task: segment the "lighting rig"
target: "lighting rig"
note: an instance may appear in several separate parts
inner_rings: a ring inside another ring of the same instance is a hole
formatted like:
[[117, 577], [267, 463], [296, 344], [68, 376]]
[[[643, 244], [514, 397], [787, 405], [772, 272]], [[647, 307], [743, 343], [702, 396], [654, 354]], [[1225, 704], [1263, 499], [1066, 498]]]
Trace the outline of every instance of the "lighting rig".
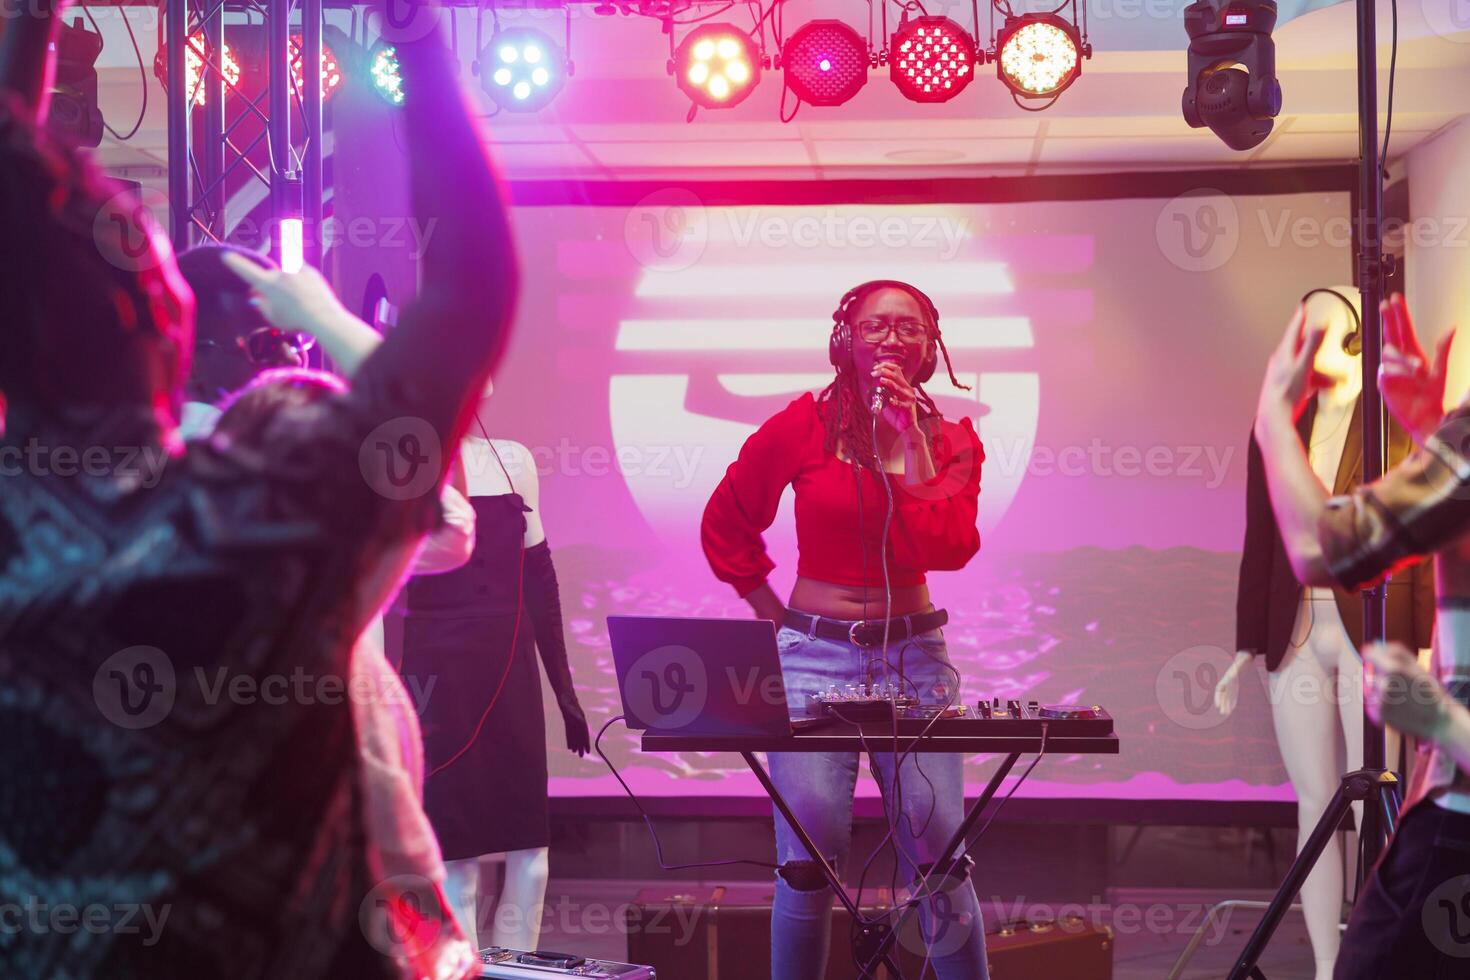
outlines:
[[[990, 0], [989, 44], [980, 34], [980, 0], [972, 0], [969, 22], [928, 14], [917, 0], [898, 0], [899, 20], [890, 25], [888, 0], [869, 0], [867, 27], [831, 18], [805, 21], [788, 32], [782, 24], [784, 0], [756, 0], [750, 24], [711, 19], [729, 8], [709, 0], [445, 0], [447, 10], [473, 6], [482, 20], [487, 10], [495, 24], [484, 44], [477, 19], [472, 70], [495, 109], [527, 114], [549, 110], [573, 79], [571, 4], [580, 2], [597, 14], [644, 17], [657, 23], [670, 40], [665, 71], [691, 102], [690, 112], [737, 108], [773, 70], [782, 84], [781, 120], [789, 122], [785, 101], [830, 110], [850, 103], [880, 71], [905, 99], [922, 105], [951, 102], [973, 87], [977, 71], [993, 63], [998, 78], [1022, 109], [1044, 109], [1076, 81], [1093, 50], [1087, 38], [1085, 1], [1067, 0], [1053, 10], [1017, 11], [1010, 0]], [[353, 75], [369, 84], [389, 105], [411, 110], [393, 45], [377, 36], [362, 4], [353, 4], [353, 30], [333, 33], [334, 52], [323, 43], [323, 0], [160, 0], [159, 45], [152, 71], [166, 88], [170, 147], [169, 190], [172, 235], [178, 248], [223, 236], [223, 187], [233, 169], [246, 165], [270, 190], [272, 212], [278, 216], [299, 213], [309, 228], [320, 224], [322, 205], [322, 108]], [[62, 93], [77, 95], [77, 139], [95, 141], [97, 118], [88, 110], [94, 41], [78, 28], [69, 50], [77, 69]], [[560, 36], [526, 26], [501, 24], [499, 13], [506, 7], [562, 8], [567, 18]], [[262, 142], [270, 149], [268, 166], [249, 160], [251, 147]], [[225, 13], [247, 19], [243, 26], [233, 22], [226, 42]], [[242, 120], [261, 136], [242, 139]], [[308, 236], [306, 262], [316, 261]], [[1219, 82], [1236, 77], [1221, 69]], [[224, 118], [227, 98], [234, 117]]]

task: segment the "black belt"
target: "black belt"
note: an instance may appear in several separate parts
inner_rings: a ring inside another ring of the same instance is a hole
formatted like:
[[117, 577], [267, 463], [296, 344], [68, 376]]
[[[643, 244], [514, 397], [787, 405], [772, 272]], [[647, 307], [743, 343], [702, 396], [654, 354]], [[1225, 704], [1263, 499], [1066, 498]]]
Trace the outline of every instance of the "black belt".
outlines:
[[902, 642], [915, 635], [940, 628], [948, 622], [948, 612], [942, 609], [883, 620], [846, 621], [811, 615], [788, 609], [784, 618], [784, 625], [801, 633], [839, 642], [850, 642], [864, 647], [882, 646], [886, 622], [888, 642]]

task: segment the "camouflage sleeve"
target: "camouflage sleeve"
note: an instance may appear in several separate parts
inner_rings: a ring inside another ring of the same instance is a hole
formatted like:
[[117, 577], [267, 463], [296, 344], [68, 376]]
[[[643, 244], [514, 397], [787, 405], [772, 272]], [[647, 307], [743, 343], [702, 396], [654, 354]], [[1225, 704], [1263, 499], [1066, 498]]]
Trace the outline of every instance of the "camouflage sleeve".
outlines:
[[1317, 531], [1328, 570], [1344, 589], [1356, 590], [1372, 586], [1391, 573], [1421, 557], [1438, 551], [1470, 530], [1470, 462], [1465, 454], [1470, 445], [1470, 409], [1453, 412], [1426, 444], [1377, 481], [1348, 495], [1330, 499]]

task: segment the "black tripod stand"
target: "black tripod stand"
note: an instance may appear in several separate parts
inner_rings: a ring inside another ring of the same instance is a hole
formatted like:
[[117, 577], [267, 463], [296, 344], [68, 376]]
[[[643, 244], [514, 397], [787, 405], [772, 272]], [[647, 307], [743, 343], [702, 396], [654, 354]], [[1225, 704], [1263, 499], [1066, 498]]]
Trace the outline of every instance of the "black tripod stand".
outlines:
[[1257, 962], [1302, 886], [1354, 802], [1365, 802], [1365, 833], [1368, 825], [1367, 814], [1371, 808], [1381, 818], [1385, 838], [1393, 833], [1401, 802], [1398, 780], [1394, 773], [1381, 769], [1362, 769], [1345, 775], [1322, 817], [1283, 881], [1229, 976], [1229, 980], [1266, 980]]

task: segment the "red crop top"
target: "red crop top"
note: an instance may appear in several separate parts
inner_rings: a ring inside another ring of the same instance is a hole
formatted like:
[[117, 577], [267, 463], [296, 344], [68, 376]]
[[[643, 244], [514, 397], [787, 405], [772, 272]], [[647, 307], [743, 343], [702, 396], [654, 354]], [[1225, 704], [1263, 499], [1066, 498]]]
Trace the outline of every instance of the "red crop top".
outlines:
[[[807, 392], [768, 420], [747, 440], [708, 503], [702, 521], [702, 545], [714, 574], [744, 597], [764, 583], [773, 566], [761, 535], [774, 519], [785, 486], [794, 484], [799, 576], [842, 585], [883, 587], [879, 545], [888, 499], [877, 474], [864, 467], [855, 475], [853, 465], [824, 450], [824, 424], [815, 398]], [[980, 548], [977, 514], [983, 447], [969, 419], [957, 423], [945, 421], [934, 455], [935, 478], [909, 487], [903, 475], [889, 474], [895, 506], [888, 547], [889, 577], [894, 588], [924, 584], [926, 571], [961, 569]], [[862, 517], [860, 534], [857, 480], [861, 480]]]

